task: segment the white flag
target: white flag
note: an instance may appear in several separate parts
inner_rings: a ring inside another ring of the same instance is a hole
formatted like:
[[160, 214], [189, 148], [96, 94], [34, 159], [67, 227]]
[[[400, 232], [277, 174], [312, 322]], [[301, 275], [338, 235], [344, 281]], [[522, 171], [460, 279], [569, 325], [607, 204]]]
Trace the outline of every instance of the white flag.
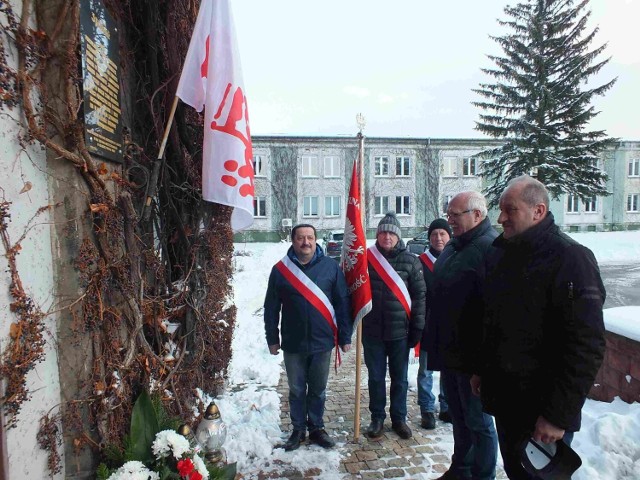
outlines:
[[231, 226], [234, 231], [245, 229], [253, 223], [254, 177], [252, 162], [252, 150], [247, 105], [233, 23], [228, 0], [202, 0], [176, 94], [180, 98], [198, 111], [205, 109], [202, 184], [202, 193], [205, 200], [234, 207], [231, 219]]

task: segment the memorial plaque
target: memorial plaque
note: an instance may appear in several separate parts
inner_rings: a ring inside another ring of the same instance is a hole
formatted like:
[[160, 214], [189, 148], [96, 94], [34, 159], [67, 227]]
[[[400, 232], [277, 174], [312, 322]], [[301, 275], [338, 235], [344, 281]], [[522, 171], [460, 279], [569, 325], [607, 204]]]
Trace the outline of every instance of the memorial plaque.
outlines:
[[123, 148], [120, 101], [120, 91], [118, 79], [119, 71], [119, 57], [117, 31], [114, 23], [101, 0], [82, 0], [80, 4], [80, 37], [82, 61], [85, 137], [87, 147], [91, 153], [114, 161], [122, 162]]

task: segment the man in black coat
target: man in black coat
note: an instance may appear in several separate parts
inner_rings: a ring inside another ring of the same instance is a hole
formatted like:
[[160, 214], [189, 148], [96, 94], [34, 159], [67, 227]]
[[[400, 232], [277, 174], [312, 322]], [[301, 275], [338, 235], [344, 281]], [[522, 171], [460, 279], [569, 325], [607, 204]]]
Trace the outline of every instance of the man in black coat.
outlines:
[[[433, 372], [427, 368], [427, 345], [428, 329], [424, 328], [420, 344], [419, 365], [417, 377], [418, 403], [421, 413], [421, 426], [426, 429], [434, 430], [436, 425], [435, 416], [435, 396], [432, 391], [433, 385]], [[434, 272], [435, 263], [453, 234], [450, 226], [444, 218], [437, 218], [431, 222], [428, 228], [429, 247], [419, 257], [423, 265], [424, 278], [427, 289], [427, 311], [429, 307], [430, 296], [433, 290]], [[440, 406], [439, 419], [447, 423], [451, 423], [451, 418], [449, 413], [444, 390], [442, 374], [440, 374], [440, 392], [438, 398]]]
[[605, 294], [597, 263], [592, 252], [560, 231], [549, 211], [549, 196], [544, 184], [526, 175], [511, 180], [501, 197], [499, 222], [505, 230], [494, 242], [495, 247], [487, 258], [487, 274], [484, 293], [485, 305], [482, 344], [472, 385], [474, 393], [481, 396], [485, 411], [495, 416], [505, 471], [510, 479], [534, 479], [521, 465], [522, 444], [530, 438], [547, 443], [563, 439], [569, 445], [574, 433], [580, 429], [581, 410], [603, 358], [605, 345], [602, 311]]
[[407, 250], [401, 238], [401, 226], [394, 212], [390, 212], [378, 223], [376, 244], [367, 251], [372, 292], [372, 311], [363, 318], [363, 337], [364, 357], [368, 372], [369, 402], [371, 421], [366, 435], [373, 440], [382, 436], [386, 402], [386, 375], [388, 362], [390, 381], [390, 414], [393, 430], [403, 439], [411, 438], [412, 433], [406, 422], [407, 409], [408, 371], [409, 350], [418, 344], [424, 327], [425, 305], [425, 284], [420, 259]]
[[482, 285], [484, 281], [484, 262], [486, 253], [497, 234], [487, 217], [486, 201], [480, 193], [469, 191], [457, 194], [448, 205], [447, 215], [454, 237], [449, 241], [435, 264], [432, 291], [429, 295], [429, 310], [427, 322], [427, 368], [444, 372], [444, 387], [453, 426], [454, 442], [454, 451], [450, 468], [441, 478], [448, 480], [470, 479], [477, 480], [494, 480], [497, 457], [497, 437], [492, 417], [483, 412], [480, 399], [472, 394], [470, 382], [482, 321]]

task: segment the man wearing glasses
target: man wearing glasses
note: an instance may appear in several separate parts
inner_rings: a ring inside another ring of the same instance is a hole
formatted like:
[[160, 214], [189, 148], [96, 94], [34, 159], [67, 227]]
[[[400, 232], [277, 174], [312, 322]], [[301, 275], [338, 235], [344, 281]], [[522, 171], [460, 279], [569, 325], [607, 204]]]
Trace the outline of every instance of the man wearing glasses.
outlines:
[[472, 394], [470, 381], [474, 368], [473, 364], [482, 330], [482, 297], [481, 288], [485, 278], [484, 263], [485, 255], [497, 235], [488, 218], [485, 198], [479, 192], [468, 191], [457, 194], [449, 203], [447, 217], [454, 236], [447, 244], [434, 266], [434, 277], [428, 319], [427, 369], [444, 372], [444, 387], [453, 426], [454, 442], [454, 452], [450, 468], [440, 479], [449, 480], [494, 480], [497, 455], [497, 437], [492, 416], [483, 413], [480, 399]]

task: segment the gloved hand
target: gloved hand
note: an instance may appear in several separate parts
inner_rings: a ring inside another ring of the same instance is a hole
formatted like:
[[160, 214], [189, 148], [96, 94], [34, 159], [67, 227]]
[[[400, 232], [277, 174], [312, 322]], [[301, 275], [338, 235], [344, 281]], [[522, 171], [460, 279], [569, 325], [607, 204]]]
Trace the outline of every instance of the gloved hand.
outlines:
[[408, 337], [408, 345], [410, 348], [414, 348], [420, 341], [422, 337], [422, 330], [420, 329], [416, 329], [412, 328], [409, 332]]

